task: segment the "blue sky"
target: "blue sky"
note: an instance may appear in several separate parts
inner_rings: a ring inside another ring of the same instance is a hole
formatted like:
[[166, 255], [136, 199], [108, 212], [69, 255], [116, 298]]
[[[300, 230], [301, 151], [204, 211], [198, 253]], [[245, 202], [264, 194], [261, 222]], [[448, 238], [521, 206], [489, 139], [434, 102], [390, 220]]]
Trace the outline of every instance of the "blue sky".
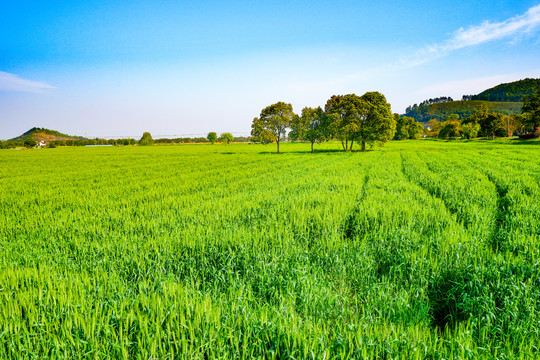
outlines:
[[540, 1], [483, 1], [292, 1], [207, 1], [203, 3], [188, 1], [19, 1], [2, 3], [0, 16], [0, 140], [14, 137], [34, 126], [50, 128], [71, 134], [93, 136], [141, 136], [144, 130], [159, 135], [205, 134], [210, 131], [249, 133], [252, 119], [266, 106], [278, 101], [290, 102], [298, 113], [305, 106], [322, 106], [331, 95], [379, 91], [385, 94], [394, 112], [403, 113], [406, 106], [432, 97], [449, 96], [460, 99], [463, 94], [473, 94], [498, 84], [528, 77], [540, 78]]

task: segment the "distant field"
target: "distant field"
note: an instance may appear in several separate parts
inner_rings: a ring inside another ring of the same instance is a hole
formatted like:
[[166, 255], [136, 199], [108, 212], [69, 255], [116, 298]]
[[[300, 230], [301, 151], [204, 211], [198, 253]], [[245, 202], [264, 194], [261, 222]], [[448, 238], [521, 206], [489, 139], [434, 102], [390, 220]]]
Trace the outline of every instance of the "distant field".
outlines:
[[253, 358], [299, 359], [388, 358], [420, 359], [489, 358], [540, 358], [540, 142], [442, 141], [422, 140], [389, 143], [366, 153], [342, 153], [337, 143], [316, 146], [320, 153], [309, 154], [309, 144], [281, 144], [282, 154], [275, 154], [275, 145], [198, 145], [56, 149], [0, 150], [0, 358], [174, 359]]

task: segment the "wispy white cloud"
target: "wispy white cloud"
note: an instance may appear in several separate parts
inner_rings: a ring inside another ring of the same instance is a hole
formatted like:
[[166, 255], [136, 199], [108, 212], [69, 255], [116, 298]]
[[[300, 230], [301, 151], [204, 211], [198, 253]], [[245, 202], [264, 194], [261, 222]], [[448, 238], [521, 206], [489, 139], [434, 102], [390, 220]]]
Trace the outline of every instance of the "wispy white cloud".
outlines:
[[513, 38], [532, 32], [540, 27], [540, 4], [528, 9], [524, 14], [515, 16], [501, 22], [495, 22], [485, 21], [479, 25], [472, 26], [467, 28], [461, 28], [454, 32], [453, 36], [442, 43], [428, 46], [421, 49], [414, 54], [411, 58], [403, 59], [404, 65], [412, 66], [419, 65], [434, 59], [444, 56], [453, 51], [497, 40]]
[[56, 88], [46, 83], [34, 81], [21, 78], [14, 74], [9, 73], [0, 71], [0, 91], [12, 91], [31, 92], [35, 93], [37, 92], [41, 92], [48, 89], [53, 89]]

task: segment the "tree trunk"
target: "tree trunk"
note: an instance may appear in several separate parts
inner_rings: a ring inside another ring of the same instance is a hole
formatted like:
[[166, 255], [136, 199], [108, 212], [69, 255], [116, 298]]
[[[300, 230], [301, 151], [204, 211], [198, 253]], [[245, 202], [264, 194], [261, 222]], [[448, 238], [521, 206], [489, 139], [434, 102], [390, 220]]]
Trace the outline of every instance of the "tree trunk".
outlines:
[[280, 153], [279, 148], [280, 143], [279, 139], [276, 140], [277, 146], [277, 153]]
[[362, 141], [361, 145], [362, 143], [361, 151], [364, 152], [366, 151], [365, 141], [363, 139]]
[[346, 139], [345, 144], [345, 152], [349, 151], [348, 150], [348, 139]]
[[351, 143], [350, 147], [350, 151], [352, 152], [354, 140], [352, 140]]
[[343, 141], [341, 141], [342, 147], [344, 150], [345, 152], [346, 150], [345, 145]]
[[314, 153], [314, 142], [311, 142], [311, 153]]

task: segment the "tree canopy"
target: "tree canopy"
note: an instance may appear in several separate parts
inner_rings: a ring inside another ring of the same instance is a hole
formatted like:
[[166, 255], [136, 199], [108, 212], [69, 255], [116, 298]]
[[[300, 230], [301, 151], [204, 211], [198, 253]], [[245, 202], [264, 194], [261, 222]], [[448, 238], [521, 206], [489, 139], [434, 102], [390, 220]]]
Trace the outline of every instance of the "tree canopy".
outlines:
[[230, 133], [222, 133], [219, 138], [220, 141], [226, 144], [230, 144], [229, 143], [234, 141], [234, 136]]
[[209, 132], [207, 136], [207, 140], [211, 142], [211, 144], [214, 144], [217, 140], [217, 133], [215, 132]]
[[368, 105], [364, 116], [361, 112], [357, 118], [361, 119], [358, 135], [358, 139], [361, 143], [361, 149], [364, 153], [366, 143], [372, 145], [375, 143], [379, 143], [381, 145], [388, 141], [394, 136], [396, 128], [396, 124], [393, 116], [391, 112], [391, 108], [384, 95], [378, 92], [367, 92], [361, 97]]
[[[272, 138], [277, 144], [277, 153], [279, 153], [279, 147], [280, 141], [286, 134], [287, 130], [290, 126], [291, 122], [296, 115], [294, 114], [292, 106], [290, 103], [285, 103], [281, 101], [266, 107], [261, 111], [260, 118], [258, 118], [256, 124], [254, 118], [254, 123], [255, 127], [252, 124], [252, 135], [265, 137], [271, 134]], [[253, 135], [254, 130], [255, 128], [255, 133]]]
[[148, 132], [144, 132], [140, 140], [139, 140], [138, 144], [143, 146], [152, 145], [154, 144], [154, 141], [150, 133]]

